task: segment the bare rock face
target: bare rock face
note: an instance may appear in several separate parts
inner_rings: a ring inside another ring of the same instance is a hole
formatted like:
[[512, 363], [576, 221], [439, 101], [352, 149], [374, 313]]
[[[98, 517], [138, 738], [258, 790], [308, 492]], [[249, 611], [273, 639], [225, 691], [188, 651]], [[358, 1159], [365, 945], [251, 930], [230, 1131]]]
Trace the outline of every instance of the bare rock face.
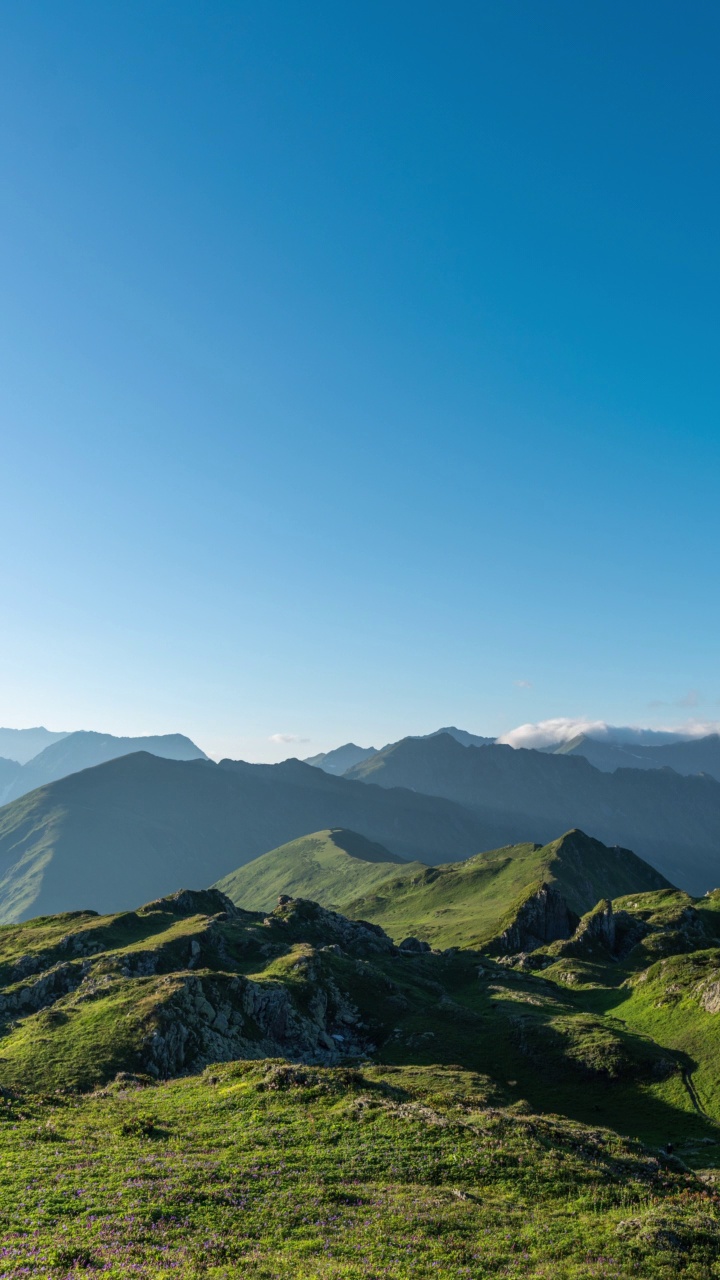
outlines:
[[499, 949], [505, 953], [530, 952], [541, 946], [554, 941], [570, 938], [578, 923], [578, 917], [568, 906], [561, 894], [554, 886], [543, 883], [538, 890], [522, 904], [512, 924], [498, 938]]

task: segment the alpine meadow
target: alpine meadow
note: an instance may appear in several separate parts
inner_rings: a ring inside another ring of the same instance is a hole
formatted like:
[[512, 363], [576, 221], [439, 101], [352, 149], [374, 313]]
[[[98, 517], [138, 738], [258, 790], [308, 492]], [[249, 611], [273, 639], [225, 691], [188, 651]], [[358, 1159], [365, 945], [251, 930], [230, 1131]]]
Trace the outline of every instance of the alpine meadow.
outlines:
[[0, 1280], [720, 1280], [720, 398], [717, 374], [720, 85], [720, 12], [714, 4], [424, 1], [354, 4], [180, 0], [35, 2], [6, 8], [0, 45], [0, 457]]

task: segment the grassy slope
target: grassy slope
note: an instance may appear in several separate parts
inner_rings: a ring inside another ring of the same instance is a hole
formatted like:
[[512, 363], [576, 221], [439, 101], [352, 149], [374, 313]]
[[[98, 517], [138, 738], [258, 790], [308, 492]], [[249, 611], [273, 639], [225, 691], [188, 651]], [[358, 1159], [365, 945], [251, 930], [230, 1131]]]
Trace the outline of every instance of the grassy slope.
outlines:
[[618, 1280], [631, 1274], [658, 1280], [713, 1280], [720, 1275], [718, 1206], [712, 1191], [694, 1179], [664, 1168], [644, 1150], [609, 1131], [532, 1113], [527, 1106], [504, 1106], [488, 1077], [451, 1068], [307, 1069], [268, 1062], [223, 1065], [194, 1078], [146, 1088], [121, 1083], [90, 1097], [40, 1100], [18, 1096], [5, 1099], [0, 1152], [0, 1238], [4, 1278], [112, 1275], [117, 1280], [136, 1275], [199, 1280], [366, 1280], [370, 1277], [410, 1280], [500, 1276], [526, 1280]]
[[361, 786], [294, 760], [271, 766], [169, 760], [140, 752], [70, 775], [0, 808], [0, 922], [86, 907], [105, 912], [129, 907], [183, 885], [199, 886], [219, 879], [260, 854], [311, 832], [338, 826], [360, 832], [390, 848], [396, 856], [418, 857], [429, 863], [471, 854], [485, 845], [483, 820], [450, 802], [408, 792]]
[[248, 910], [268, 910], [275, 906], [278, 896], [282, 894], [310, 898], [334, 910], [344, 901], [371, 891], [391, 874], [397, 865], [399, 876], [411, 875], [423, 869], [420, 863], [407, 863], [380, 845], [352, 832], [336, 829], [317, 832], [286, 844], [245, 865], [218, 882], [216, 887], [228, 895], [234, 903]]
[[449, 866], [425, 869], [409, 876], [391, 877], [371, 893], [344, 900], [342, 908], [346, 914], [378, 923], [397, 941], [411, 933], [437, 946], [483, 946], [505, 928], [524, 899], [544, 882], [555, 883], [571, 907], [580, 915], [590, 909], [601, 898], [666, 886], [666, 880], [630, 851], [608, 848], [580, 832], [570, 832], [547, 845], [522, 844], [482, 854]]

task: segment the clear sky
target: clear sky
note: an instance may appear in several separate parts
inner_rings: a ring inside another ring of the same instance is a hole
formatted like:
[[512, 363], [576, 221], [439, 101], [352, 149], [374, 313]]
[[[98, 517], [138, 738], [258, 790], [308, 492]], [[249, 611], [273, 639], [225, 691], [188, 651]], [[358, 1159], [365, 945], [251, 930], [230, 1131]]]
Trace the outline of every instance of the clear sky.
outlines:
[[718, 376], [720, 215], [720, 7], [653, 0], [491, 0], [479, 3], [193, 0], [30, 0], [3, 7], [0, 47], [0, 602], [0, 724], [131, 733], [185, 731], [211, 752], [257, 759], [309, 754], [350, 738], [373, 745], [452, 722], [484, 734], [557, 715], [653, 725], [720, 719], [720, 381]]

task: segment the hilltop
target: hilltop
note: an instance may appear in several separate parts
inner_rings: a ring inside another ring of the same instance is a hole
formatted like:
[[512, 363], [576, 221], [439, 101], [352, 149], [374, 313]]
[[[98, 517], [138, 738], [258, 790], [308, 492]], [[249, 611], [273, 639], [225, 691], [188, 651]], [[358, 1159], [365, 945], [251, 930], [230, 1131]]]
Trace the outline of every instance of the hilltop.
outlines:
[[407, 861], [355, 832], [341, 829], [317, 832], [286, 844], [261, 856], [219, 881], [215, 887], [227, 894], [234, 903], [250, 910], [268, 910], [274, 907], [280, 894], [310, 898], [326, 907], [341, 908], [343, 902], [381, 885], [390, 874], [411, 875], [423, 869], [423, 863]]

